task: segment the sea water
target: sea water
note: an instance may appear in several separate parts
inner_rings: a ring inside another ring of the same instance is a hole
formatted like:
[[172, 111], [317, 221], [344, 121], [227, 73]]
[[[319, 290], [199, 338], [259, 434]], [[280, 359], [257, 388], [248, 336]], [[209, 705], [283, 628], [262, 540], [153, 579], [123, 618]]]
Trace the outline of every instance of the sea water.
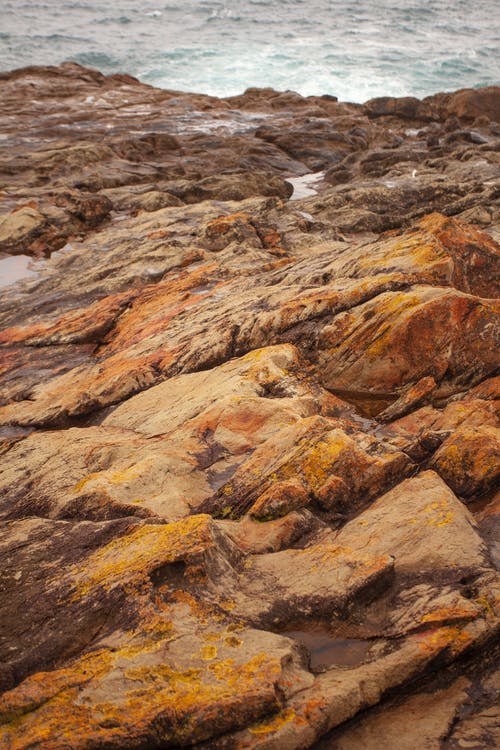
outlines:
[[500, 7], [497, 0], [305, 0], [117, 0], [103, 3], [99, 0], [0, 0], [0, 71], [32, 64], [56, 64], [69, 59], [105, 72], [127, 72], [150, 84], [172, 89], [209, 93], [219, 96], [236, 95], [251, 86], [291, 89], [304, 94], [333, 94], [345, 101], [362, 101], [378, 95], [415, 95], [421, 97], [438, 91], [499, 83]]

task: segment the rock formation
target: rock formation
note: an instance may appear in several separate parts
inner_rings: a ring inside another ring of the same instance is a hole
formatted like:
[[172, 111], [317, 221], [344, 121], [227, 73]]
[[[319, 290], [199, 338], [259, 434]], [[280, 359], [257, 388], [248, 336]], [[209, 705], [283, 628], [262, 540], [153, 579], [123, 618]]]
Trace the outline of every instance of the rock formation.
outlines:
[[[375, 99], [363, 105], [264, 89], [225, 99], [153, 89], [124, 74], [110, 76], [70, 64], [1, 73], [0, 236], [0, 544], [2, 567], [0, 607], [0, 747], [9, 750], [144, 750], [193, 746], [218, 750], [359, 750], [443, 750], [499, 746], [497, 649], [500, 626], [499, 537], [498, 329], [500, 88], [466, 90], [419, 99]], [[25, 264], [26, 278], [9, 284], [13, 259]]]

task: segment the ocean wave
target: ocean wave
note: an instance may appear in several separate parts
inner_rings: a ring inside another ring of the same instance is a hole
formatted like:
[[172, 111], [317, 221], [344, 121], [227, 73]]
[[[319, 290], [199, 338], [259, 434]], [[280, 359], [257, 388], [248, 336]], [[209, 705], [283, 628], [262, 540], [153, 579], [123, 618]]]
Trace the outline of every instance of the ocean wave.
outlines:
[[92, 51], [72, 55], [67, 59], [80, 63], [81, 65], [100, 68], [111, 68], [119, 65], [119, 61], [115, 58], [102, 52]]
[[382, 94], [424, 96], [438, 90], [498, 83], [499, 30], [495, 0], [476, 0], [473, 14], [466, 0], [406, 0], [398, 4], [393, 0], [247, 0], [190, 0], [166, 2], [155, 0], [116, 0], [111, 8], [94, 0], [62, 0], [55, 2], [12, 2], [3, 2], [0, 38], [0, 70], [31, 64], [54, 64], [70, 58], [108, 73], [124, 70], [147, 82], [171, 88], [199, 91], [221, 96], [235, 94], [252, 85], [294, 89], [303, 94], [329, 93], [354, 102]]
[[30, 39], [38, 41], [43, 40], [50, 42], [68, 42], [70, 43], [78, 41], [79, 42], [85, 42], [89, 43], [93, 40], [89, 37], [85, 37], [75, 36], [55, 33], [53, 34], [44, 35], [36, 34], [31, 36]]
[[97, 24], [112, 24], [116, 23], [125, 25], [131, 23], [132, 19], [127, 16], [124, 15], [116, 17], [108, 17], [95, 20]]

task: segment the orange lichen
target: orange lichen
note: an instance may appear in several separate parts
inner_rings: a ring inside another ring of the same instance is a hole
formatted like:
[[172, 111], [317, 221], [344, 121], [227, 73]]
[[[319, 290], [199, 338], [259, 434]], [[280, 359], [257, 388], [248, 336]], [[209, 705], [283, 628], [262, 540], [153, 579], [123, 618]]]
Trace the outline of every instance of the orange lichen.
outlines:
[[183, 272], [175, 280], [168, 278], [156, 284], [144, 287], [125, 314], [121, 317], [114, 328], [111, 335], [104, 339], [104, 344], [100, 351], [101, 355], [108, 355], [114, 352], [128, 349], [145, 338], [153, 336], [164, 331], [172, 320], [187, 309], [201, 301], [199, 296], [189, 294], [190, 289], [205, 285], [211, 280], [211, 274], [217, 270], [216, 264], [207, 264], [190, 271]]
[[222, 235], [228, 232], [233, 226], [239, 222], [246, 223], [250, 223], [250, 217], [248, 214], [240, 212], [224, 216], [220, 216], [208, 222], [206, 229], [206, 234], [210, 237]]
[[466, 632], [458, 627], [442, 627], [426, 632], [418, 637], [422, 650], [426, 653], [436, 653], [441, 651], [447, 649], [454, 655], [461, 653], [473, 640], [471, 636]]
[[91, 337], [93, 333], [110, 326], [124, 308], [137, 296], [138, 292], [134, 290], [107, 296], [85, 308], [80, 308], [70, 311], [54, 320], [44, 321], [27, 326], [8, 328], [0, 332], [0, 344], [8, 343], [27, 342], [32, 340], [49, 342], [53, 339], [58, 340], [70, 340], [80, 341], [85, 340], [86, 336]]
[[54, 672], [38, 672], [16, 688], [3, 694], [0, 698], [0, 724], [12, 723], [21, 720], [23, 716], [35, 710], [59, 694], [62, 690], [70, 688], [76, 685], [83, 684], [106, 672], [111, 662], [111, 657], [108, 651], [102, 650], [85, 656], [80, 659], [77, 665]]
[[421, 621], [423, 623], [444, 623], [456, 620], [462, 620], [475, 619], [481, 612], [481, 608], [471, 602], [467, 601], [465, 604], [441, 608], [429, 612], [422, 616]]

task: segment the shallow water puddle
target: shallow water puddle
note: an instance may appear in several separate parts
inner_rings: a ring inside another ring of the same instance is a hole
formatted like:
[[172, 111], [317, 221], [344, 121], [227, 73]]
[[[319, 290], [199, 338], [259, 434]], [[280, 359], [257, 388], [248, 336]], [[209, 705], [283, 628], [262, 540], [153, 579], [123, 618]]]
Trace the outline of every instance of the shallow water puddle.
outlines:
[[355, 406], [362, 415], [366, 417], [373, 418], [378, 414], [397, 400], [397, 396], [387, 393], [373, 393], [366, 391], [360, 391], [335, 389], [331, 391], [341, 399]]
[[23, 279], [35, 277], [38, 273], [35, 263], [31, 257], [24, 255], [14, 255], [0, 259], [0, 287], [5, 287]]
[[370, 649], [373, 645], [373, 641], [358, 639], [341, 639], [334, 635], [324, 626], [317, 624], [307, 629], [301, 630], [297, 629], [285, 631], [280, 634], [297, 641], [307, 649], [310, 655], [310, 668], [314, 673], [336, 666], [342, 667], [357, 666], [361, 664], [367, 659]]
[[290, 200], [297, 200], [309, 197], [318, 193], [314, 186], [321, 181], [325, 173], [324, 171], [313, 173], [308, 173], [301, 176], [286, 178], [287, 182], [291, 183], [294, 189]]

